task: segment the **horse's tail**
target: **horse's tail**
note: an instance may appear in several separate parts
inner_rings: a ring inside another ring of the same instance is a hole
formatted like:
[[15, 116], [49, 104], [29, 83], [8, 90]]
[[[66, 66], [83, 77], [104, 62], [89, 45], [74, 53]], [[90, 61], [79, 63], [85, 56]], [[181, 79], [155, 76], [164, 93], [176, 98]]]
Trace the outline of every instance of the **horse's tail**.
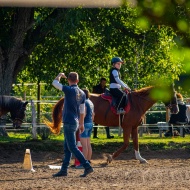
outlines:
[[55, 134], [59, 134], [61, 129], [62, 119], [62, 113], [64, 98], [62, 98], [54, 105], [52, 115], [52, 122], [51, 122], [47, 120], [44, 121], [46, 125], [50, 128], [51, 132]]

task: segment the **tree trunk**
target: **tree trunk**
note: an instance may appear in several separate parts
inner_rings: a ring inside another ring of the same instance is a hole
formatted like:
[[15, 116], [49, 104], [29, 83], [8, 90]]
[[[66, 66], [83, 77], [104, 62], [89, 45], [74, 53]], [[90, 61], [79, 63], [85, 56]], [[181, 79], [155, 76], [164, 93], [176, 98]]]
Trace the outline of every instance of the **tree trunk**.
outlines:
[[[28, 30], [30, 29], [31, 25], [31, 17], [33, 14], [32, 8], [17, 8], [13, 15], [12, 14], [11, 22], [14, 24], [10, 27], [9, 32], [10, 35], [8, 40], [7, 38], [7, 44], [2, 44], [0, 47], [0, 95], [10, 95], [10, 93], [12, 89], [12, 85], [16, 79], [17, 75], [23, 66], [24, 65], [24, 61], [28, 56], [27, 51], [24, 47], [24, 41]], [[5, 128], [1, 126], [0, 131], [0, 136], [8, 136], [8, 135]]]
[[8, 134], [5, 128], [1, 126], [7, 125], [6, 124], [6, 115], [2, 115], [0, 118], [0, 136], [4, 136], [8, 137]]
[[[56, 22], [62, 21], [62, 12], [64, 15], [67, 13], [67, 9], [55, 9], [45, 18], [40, 22], [35, 23], [34, 18], [34, 8], [12, 8], [11, 12], [10, 9], [3, 8], [3, 12], [8, 12], [3, 16], [7, 17], [2, 19], [3, 23], [1, 23], [2, 26], [6, 26], [4, 30], [6, 29], [7, 33], [0, 37], [0, 95], [10, 95], [11, 89], [12, 89], [12, 85], [15, 81], [18, 74], [22, 69], [24, 65], [26, 65], [28, 59], [33, 50], [39, 43], [43, 43], [48, 33], [52, 30], [54, 26], [52, 23], [52, 18]], [[51, 26], [48, 29], [47, 26]]]
[[32, 8], [18, 8], [14, 13], [12, 16], [11, 22], [13, 23], [12, 27], [9, 28], [10, 38], [6, 45], [4, 43], [0, 48], [0, 95], [10, 95], [11, 89], [12, 89], [12, 85], [17, 76], [17, 75], [23, 66], [24, 65], [24, 61], [22, 61], [28, 57], [28, 55], [27, 51], [24, 47], [24, 41], [28, 30], [30, 29], [31, 25], [31, 20]]

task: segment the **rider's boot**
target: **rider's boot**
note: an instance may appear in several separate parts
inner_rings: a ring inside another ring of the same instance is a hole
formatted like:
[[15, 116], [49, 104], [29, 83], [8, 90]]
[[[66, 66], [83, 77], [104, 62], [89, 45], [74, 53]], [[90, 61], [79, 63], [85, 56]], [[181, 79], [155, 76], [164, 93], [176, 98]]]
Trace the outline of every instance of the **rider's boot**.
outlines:
[[117, 111], [117, 114], [125, 114], [126, 113], [124, 109], [123, 108], [119, 108]]

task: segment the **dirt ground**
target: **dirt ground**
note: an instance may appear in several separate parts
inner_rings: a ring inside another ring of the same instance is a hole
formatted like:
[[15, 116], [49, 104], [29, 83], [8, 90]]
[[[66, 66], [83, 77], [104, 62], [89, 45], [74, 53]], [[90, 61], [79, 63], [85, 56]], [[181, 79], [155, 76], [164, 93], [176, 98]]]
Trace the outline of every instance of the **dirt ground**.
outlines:
[[133, 151], [123, 153], [115, 160], [111, 164], [105, 165], [106, 161], [105, 154], [97, 153], [93, 153], [92, 165], [94, 168], [94, 172], [85, 178], [78, 177], [83, 173], [83, 169], [77, 169], [69, 168], [67, 177], [54, 178], [51, 176], [59, 170], [53, 170], [48, 167], [48, 165], [61, 165], [62, 154], [55, 152], [35, 152], [31, 150], [32, 161], [35, 172], [23, 170], [23, 161], [25, 152], [18, 150], [4, 150], [0, 149], [0, 189], [3, 190], [30, 190], [30, 189], [34, 190], [38, 189], [49, 190], [56, 189], [63, 190], [80, 190], [78, 189], [87, 190], [122, 190], [134, 190], [153, 190], [157, 189], [162, 190], [168, 189], [173, 190], [181, 190], [190, 189], [190, 150], [158, 151], [145, 151], [141, 152], [141, 156], [147, 160], [149, 164], [140, 164], [139, 161], [135, 160]]

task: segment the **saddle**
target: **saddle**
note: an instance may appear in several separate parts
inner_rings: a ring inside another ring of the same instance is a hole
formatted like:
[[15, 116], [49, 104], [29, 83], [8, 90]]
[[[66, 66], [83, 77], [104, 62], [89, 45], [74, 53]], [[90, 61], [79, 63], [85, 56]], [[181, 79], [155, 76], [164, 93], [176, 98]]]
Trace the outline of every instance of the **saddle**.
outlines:
[[[117, 100], [116, 98], [112, 96], [108, 88], [107, 90], [106, 88], [105, 93], [101, 94], [101, 98], [103, 98], [103, 99], [108, 101], [110, 104], [111, 110], [114, 114], [119, 115], [117, 112], [117, 103], [116, 105]], [[125, 104], [124, 109], [126, 113], [125, 114], [129, 112], [130, 110], [130, 106], [129, 95], [127, 91], [124, 92], [126, 93], [125, 100]]]

